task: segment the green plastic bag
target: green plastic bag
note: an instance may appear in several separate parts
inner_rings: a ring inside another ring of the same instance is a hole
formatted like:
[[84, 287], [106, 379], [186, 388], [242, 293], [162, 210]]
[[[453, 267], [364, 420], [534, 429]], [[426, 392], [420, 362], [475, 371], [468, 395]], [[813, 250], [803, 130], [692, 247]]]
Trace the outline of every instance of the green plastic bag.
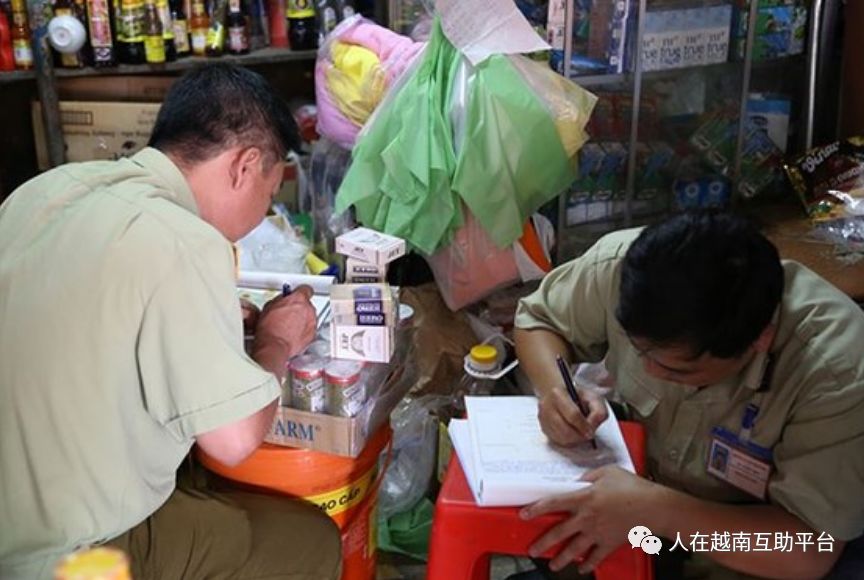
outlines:
[[[420, 63], [403, 83], [385, 98], [358, 139], [351, 164], [336, 197], [336, 212], [341, 212], [354, 205], [358, 222], [374, 229], [406, 239], [411, 246], [428, 255], [451, 240], [454, 231], [463, 224], [462, 202], [469, 208], [497, 246], [505, 248], [521, 237], [526, 220], [542, 205], [562, 192], [576, 177], [575, 151], [587, 138], [583, 130], [596, 99], [537, 62], [526, 66], [524, 56], [494, 55], [474, 68], [447, 40], [437, 21]], [[459, 77], [464, 94], [459, 99], [453, 97], [455, 84]], [[562, 130], [561, 111], [575, 111]], [[458, 133], [459, 142], [454, 147], [454, 133]], [[555, 95], [543, 95], [549, 88]]]
[[379, 550], [404, 554], [423, 561], [428, 561], [429, 541], [434, 510], [434, 505], [428, 498], [421, 498], [410, 510], [396, 514], [388, 519], [379, 521], [377, 538]]

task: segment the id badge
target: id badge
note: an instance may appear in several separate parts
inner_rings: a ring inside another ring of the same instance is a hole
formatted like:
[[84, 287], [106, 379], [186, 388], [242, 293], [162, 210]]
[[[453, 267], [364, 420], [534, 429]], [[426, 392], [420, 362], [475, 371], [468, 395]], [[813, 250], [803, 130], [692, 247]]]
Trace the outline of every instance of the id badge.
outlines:
[[736, 434], [722, 427], [715, 427], [712, 431], [712, 438], [707, 461], [707, 471], [716, 477], [762, 500], [766, 499], [767, 486], [772, 467], [772, 451], [748, 441], [741, 441]]

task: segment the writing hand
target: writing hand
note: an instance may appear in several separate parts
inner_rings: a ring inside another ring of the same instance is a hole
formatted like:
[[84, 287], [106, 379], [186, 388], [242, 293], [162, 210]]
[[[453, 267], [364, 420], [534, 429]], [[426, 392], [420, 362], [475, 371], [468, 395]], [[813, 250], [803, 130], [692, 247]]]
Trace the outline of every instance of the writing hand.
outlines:
[[554, 443], [564, 446], [571, 446], [592, 439], [596, 428], [608, 418], [607, 406], [603, 397], [597, 393], [589, 390], [579, 389], [579, 394], [588, 406], [589, 412], [587, 418], [583, 415], [578, 406], [563, 388], [551, 390], [539, 400], [538, 409], [538, 417], [543, 433]]

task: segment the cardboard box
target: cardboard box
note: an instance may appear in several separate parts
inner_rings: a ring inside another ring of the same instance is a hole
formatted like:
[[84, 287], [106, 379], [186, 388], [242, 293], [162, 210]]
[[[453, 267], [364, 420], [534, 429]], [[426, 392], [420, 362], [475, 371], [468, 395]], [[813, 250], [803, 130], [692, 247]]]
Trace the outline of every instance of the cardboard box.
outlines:
[[406, 247], [404, 240], [399, 238], [375, 231], [368, 228], [359, 227], [337, 237], [335, 241], [336, 252], [349, 257], [353, 257], [366, 262], [383, 266], [405, 254]]
[[162, 102], [172, 84], [179, 78], [175, 76], [126, 75], [111, 75], [110, 82], [103, 76], [58, 78], [57, 83], [58, 94], [61, 101], [142, 102]]
[[645, 16], [643, 41], [641, 46], [643, 70], [648, 71], [670, 69], [726, 62], [728, 56], [732, 18], [732, 7], [728, 5], [670, 10], [648, 11]]
[[[66, 147], [66, 157], [69, 162], [116, 159], [132, 155], [146, 146], [153, 128], [161, 104], [154, 103], [85, 102], [63, 101], [59, 102], [62, 129]], [[49, 168], [47, 149], [40, 103], [34, 102], [32, 108], [33, 129], [36, 145], [38, 166], [41, 171]]]
[[361, 453], [367, 441], [389, 418], [392, 411], [414, 383], [412, 378], [403, 365], [398, 365], [383, 382], [374, 397], [372, 395], [363, 410], [355, 417], [347, 418], [307, 412], [285, 407], [279, 407], [270, 430], [264, 439], [269, 443], [286, 446], [304, 448], [343, 456], [356, 457]]

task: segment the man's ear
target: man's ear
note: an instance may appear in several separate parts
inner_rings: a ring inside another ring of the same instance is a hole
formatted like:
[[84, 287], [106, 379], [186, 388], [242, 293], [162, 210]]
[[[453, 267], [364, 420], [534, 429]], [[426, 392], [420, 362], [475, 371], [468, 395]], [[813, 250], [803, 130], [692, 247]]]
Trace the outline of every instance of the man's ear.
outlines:
[[754, 343], [754, 347], [757, 352], [768, 352], [773, 342], [776, 332], [776, 325], [773, 323], [769, 323], [763, 330]]
[[246, 186], [250, 179], [254, 178], [256, 172], [260, 172], [261, 168], [262, 155], [261, 150], [257, 147], [252, 146], [238, 149], [232, 157], [230, 167], [230, 172], [231, 184], [233, 189], [241, 189]]

